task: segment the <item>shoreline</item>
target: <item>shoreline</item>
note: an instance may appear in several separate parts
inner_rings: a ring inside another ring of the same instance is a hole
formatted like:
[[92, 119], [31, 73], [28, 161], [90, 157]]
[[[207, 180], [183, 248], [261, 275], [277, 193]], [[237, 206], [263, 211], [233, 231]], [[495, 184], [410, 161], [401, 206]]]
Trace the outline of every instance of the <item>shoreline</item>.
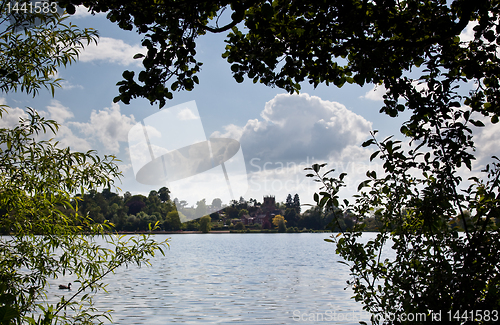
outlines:
[[[251, 232], [243, 231], [219, 230], [213, 230], [206, 233], [199, 231], [120, 231], [115, 233], [120, 234], [128, 235], [139, 234], [195, 234], [238, 234], [257, 233], [272, 234], [276, 234], [280, 232], [274, 231], [249, 231]], [[312, 231], [308, 232], [293, 232], [290, 234], [305, 233], [333, 233], [330, 231]], [[286, 231], [282, 233], [287, 233]]]

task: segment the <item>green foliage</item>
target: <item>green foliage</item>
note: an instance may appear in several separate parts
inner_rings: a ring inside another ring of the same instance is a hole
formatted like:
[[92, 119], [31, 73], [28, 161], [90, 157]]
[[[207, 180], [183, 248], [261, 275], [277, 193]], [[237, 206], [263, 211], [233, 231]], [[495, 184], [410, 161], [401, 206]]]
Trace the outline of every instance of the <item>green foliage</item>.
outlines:
[[286, 199], [285, 204], [286, 208], [291, 208], [293, 205], [293, 200], [291, 194], [288, 194], [287, 198]]
[[247, 209], [241, 209], [238, 214], [238, 217], [241, 218], [245, 215], [248, 215], [249, 213]]
[[[35, 96], [41, 87], [49, 89], [54, 94], [55, 87], [59, 86], [60, 79], [53, 78], [60, 66], [66, 66], [74, 62], [78, 57], [78, 53], [85, 46], [97, 40], [97, 32], [91, 28], [81, 29], [70, 23], [64, 23], [68, 16], [62, 17], [57, 14], [32, 14], [28, 12], [17, 18], [15, 23], [10, 23], [9, 19], [12, 15], [7, 12], [6, 6], [7, 0], [0, 1], [2, 19], [0, 23], [2, 27], [0, 34], [0, 90], [5, 93], [19, 90]], [[31, 27], [26, 28], [22, 27], [27, 24]]]
[[181, 230], [182, 226], [181, 221], [179, 216], [179, 212], [175, 211], [172, 211], [167, 214], [166, 220], [165, 218], [164, 229], [167, 230], [176, 231]]
[[278, 226], [278, 232], [283, 233], [284, 231], [285, 233], [287, 229], [286, 224], [286, 220], [282, 219], [280, 221], [279, 219]]
[[[404, 313], [453, 313], [465, 310], [497, 310], [500, 300], [500, 275], [498, 269], [500, 261], [500, 237], [496, 221], [500, 214], [500, 165], [498, 159], [484, 170], [485, 179], [472, 178], [472, 183], [462, 194], [457, 191], [458, 181], [449, 155], [434, 151], [434, 168], [428, 172], [426, 163], [416, 163], [420, 154], [412, 150], [407, 154], [389, 139], [379, 143], [374, 138], [373, 143], [378, 146], [385, 164], [386, 176], [378, 178], [374, 172], [367, 172], [368, 180], [360, 184], [360, 191], [353, 204], [346, 200], [339, 206], [337, 193], [344, 184], [341, 180], [318, 173], [322, 166], [315, 165], [311, 168], [314, 172], [313, 176], [323, 184], [322, 192], [315, 197], [318, 205], [327, 209], [339, 208], [352, 211], [357, 217], [353, 229], [342, 229], [340, 235], [327, 240], [336, 243], [338, 253], [350, 264], [352, 279], [349, 283], [354, 291], [356, 300], [364, 303], [364, 308], [376, 316], [400, 315]], [[375, 219], [379, 231], [374, 239], [364, 243], [359, 240], [367, 222]], [[383, 257], [383, 248], [389, 245], [396, 252], [395, 260]], [[453, 225], [455, 219], [462, 220], [464, 233], [459, 233], [459, 228]], [[459, 324], [461, 320], [455, 319], [453, 323]], [[422, 177], [416, 176], [419, 169]]]
[[170, 190], [168, 188], [164, 187], [161, 187], [158, 193], [159, 199], [160, 197], [161, 202], [166, 202], [170, 200]]
[[308, 210], [304, 212], [303, 216], [299, 219], [297, 223], [300, 228], [315, 229], [323, 229], [326, 224], [324, 221], [324, 213], [322, 208], [318, 207], [312, 207], [314, 208]]
[[196, 220], [190, 220], [184, 223], [183, 222], [183, 226], [184, 230], [191, 231], [198, 231], [199, 229], [199, 222]]
[[222, 200], [219, 198], [214, 198], [211, 205], [215, 208], [220, 209], [222, 208]]
[[293, 206], [297, 213], [300, 214], [301, 210], [300, 198], [298, 194], [295, 194], [293, 200]]
[[[95, 222], [101, 223], [108, 219], [113, 226], [113, 231], [139, 231], [144, 232], [148, 231], [150, 223], [154, 224], [158, 221], [158, 230], [164, 230], [171, 231], [180, 230], [181, 226], [179, 218], [183, 215], [177, 212], [172, 202], [168, 201], [162, 202], [160, 196], [161, 191], [151, 191], [148, 197], [141, 195], [125, 195], [122, 197], [106, 188], [101, 193], [92, 190], [85, 194], [79, 196], [78, 207], [81, 214], [86, 215]], [[176, 218], [172, 218], [174, 211]], [[72, 203], [76, 207], [75, 202]]]
[[237, 208], [230, 206], [225, 208], [225, 211], [227, 218], [232, 219], [238, 218], [239, 214], [239, 210]]
[[272, 220], [272, 224], [277, 227], [279, 226], [280, 221], [285, 221], [285, 218], [281, 215], [276, 215]]
[[[242, 82], [246, 77], [252, 81], [282, 88], [291, 93], [300, 91], [300, 83], [306, 81], [316, 86], [322, 83], [341, 86], [347, 83], [363, 85], [370, 82], [384, 84], [391, 94], [382, 110], [393, 117], [406, 108], [419, 111], [419, 98], [411, 79], [400, 77], [413, 67], [428, 67], [432, 76], [432, 66], [445, 64], [450, 76], [467, 80], [477, 80], [482, 85], [469, 100], [475, 109], [483, 109], [491, 113], [493, 122], [498, 121], [498, 107], [495, 103], [498, 70], [496, 57], [492, 54], [496, 45], [499, 8], [497, 1], [458, 1], [449, 2], [440, 0], [422, 1], [411, 0], [406, 2], [345, 0], [321, 1], [284, 0], [266, 1], [191, 1], [187, 4], [179, 1], [156, 1], [62, 0], [58, 3], [71, 14], [77, 5], [83, 5], [93, 13], [106, 12], [108, 19], [124, 30], [135, 30], [144, 36], [142, 44], [147, 50], [147, 55], [137, 54], [134, 58], [142, 60], [144, 69], [137, 74], [128, 70], [123, 73], [123, 80], [118, 82], [119, 94], [114, 100], [129, 103], [134, 97], [143, 97], [163, 107], [174, 91], [192, 90], [199, 81], [197, 74], [203, 64], [196, 59], [196, 40], [208, 33], [227, 33], [225, 51], [222, 55], [230, 65], [235, 81]], [[469, 47], [461, 46], [458, 36], [471, 20], [478, 20], [473, 41]], [[407, 100], [412, 97], [417, 100], [402, 104], [398, 100], [401, 93]], [[220, 26], [218, 21], [227, 21], [226, 25]]]
[[293, 227], [297, 226], [297, 224], [299, 217], [295, 209], [291, 208], [288, 208], [285, 210], [284, 217], [287, 222], [287, 225], [291, 227]]
[[245, 225], [241, 222], [237, 222], [234, 226], [234, 229], [237, 230], [243, 230], [245, 229]]
[[201, 200], [197, 202], [197, 206], [195, 210], [195, 215], [198, 216], [204, 216], [207, 212], [206, 200], [204, 199]]
[[145, 196], [138, 194], [139, 195], [134, 195], [129, 198], [125, 203], [125, 204], [128, 208], [129, 215], [130, 214], [135, 215], [142, 211], [146, 206], [146, 203], [147, 199]]
[[[68, 148], [61, 148], [52, 140], [44, 140], [47, 134], [55, 134], [60, 126], [54, 121], [43, 118], [34, 110], [28, 107], [26, 119], [21, 118], [18, 125], [10, 129], [0, 128], [0, 231], [7, 236], [0, 236], [0, 324], [85, 324], [102, 323], [104, 318], [110, 319], [109, 311], [99, 311], [93, 307], [92, 296], [106, 286], [102, 279], [120, 266], [149, 264], [148, 259], [157, 252], [162, 252], [167, 242], [157, 242], [148, 236], [118, 237], [108, 235], [111, 227], [107, 220], [97, 223], [79, 210], [77, 206], [84, 192], [95, 193], [95, 188], [113, 186], [115, 178], [121, 176], [114, 156], [99, 157], [93, 150], [85, 153], [73, 152]], [[59, 66], [64, 66], [74, 61], [82, 47], [95, 40], [96, 33], [88, 29], [82, 31], [71, 25], [63, 25], [64, 18], [57, 15], [18, 15], [12, 24], [4, 25], [0, 37], [0, 87], [3, 92], [20, 91], [35, 96], [42, 86], [53, 91], [59, 80], [51, 78]], [[46, 295], [48, 282], [62, 275], [70, 275], [78, 285], [75, 294], [69, 297], [63, 297], [56, 304], [48, 304]], [[5, 7], [6, 1], [1, 1], [1, 25], [10, 19]], [[94, 205], [91, 209], [99, 217], [107, 212]], [[10, 109], [6, 106], [1, 106], [0, 114], [7, 114]], [[113, 213], [120, 214], [119, 206], [113, 206]], [[107, 200], [112, 196], [109, 192], [102, 192]]]
[[[6, 236], [0, 237], [0, 280], [0, 313], [3, 323], [16, 324], [29, 322], [34, 324], [57, 323], [90, 322], [99, 322], [99, 316], [109, 317], [108, 312], [99, 312], [93, 308], [90, 295], [80, 295], [85, 289], [94, 292], [106, 286], [102, 279], [121, 265], [148, 263], [148, 257], [154, 255], [157, 250], [163, 253], [162, 247], [167, 243], [159, 243], [146, 236], [128, 238], [105, 235], [111, 227], [107, 222], [97, 224], [78, 210], [78, 199], [71, 194], [100, 186], [110, 186], [120, 174], [114, 156], [98, 157], [92, 150], [86, 153], [72, 152], [67, 148], [61, 149], [51, 140], [36, 140], [37, 136], [49, 130], [56, 131], [59, 126], [55, 121], [45, 119], [29, 108], [29, 119], [20, 119], [19, 125], [12, 129], [0, 129], [0, 159], [2, 163], [0, 169], [0, 228]], [[79, 286], [76, 293], [71, 298], [62, 298], [55, 306], [44, 303], [48, 281], [64, 274], [72, 275]], [[73, 311], [69, 316], [67, 310]]]
[[203, 217], [199, 219], [199, 230], [204, 233], [206, 233], [210, 232], [211, 228], [211, 220], [210, 216], [203, 216]]

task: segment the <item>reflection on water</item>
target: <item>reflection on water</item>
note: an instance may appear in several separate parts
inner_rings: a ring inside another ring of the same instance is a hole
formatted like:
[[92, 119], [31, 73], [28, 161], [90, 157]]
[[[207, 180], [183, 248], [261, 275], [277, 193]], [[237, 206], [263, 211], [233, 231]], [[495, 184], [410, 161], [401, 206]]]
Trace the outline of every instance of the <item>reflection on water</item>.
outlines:
[[[344, 289], [350, 273], [346, 265], [338, 263], [339, 257], [335, 255], [334, 245], [323, 241], [329, 234], [171, 234], [170, 247], [165, 256], [158, 256], [153, 259], [151, 267], [120, 269], [115, 274], [108, 277], [108, 293], [99, 293], [95, 300], [97, 307], [102, 310], [113, 309], [112, 316], [115, 324], [158, 324], [179, 323], [198, 324], [202, 323], [225, 324], [231, 323], [262, 324], [358, 324], [360, 320], [368, 321], [368, 317], [361, 310], [361, 306], [350, 299], [352, 291]], [[157, 235], [159, 240], [164, 239], [165, 235]], [[55, 290], [54, 295], [64, 294]]]

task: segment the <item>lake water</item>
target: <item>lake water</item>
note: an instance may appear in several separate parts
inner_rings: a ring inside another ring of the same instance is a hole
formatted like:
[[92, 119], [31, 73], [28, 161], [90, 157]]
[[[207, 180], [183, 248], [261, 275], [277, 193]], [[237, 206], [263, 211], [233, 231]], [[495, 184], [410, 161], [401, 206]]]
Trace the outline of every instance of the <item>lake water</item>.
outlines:
[[[113, 309], [112, 317], [115, 324], [168, 324], [172, 323], [201, 324], [359, 324], [360, 319], [369, 323], [369, 316], [362, 311], [361, 305], [350, 299], [352, 291], [345, 288], [349, 275], [348, 267], [338, 262], [339, 258], [335, 253], [335, 245], [324, 241], [330, 234], [305, 233], [301, 234], [191, 234], [157, 235], [159, 241], [170, 236], [170, 247], [164, 255], [153, 258], [151, 267], [120, 269], [115, 274], [108, 277], [108, 293], [98, 293], [95, 306], [102, 310]], [[62, 295], [63, 291], [55, 291], [55, 295]]]

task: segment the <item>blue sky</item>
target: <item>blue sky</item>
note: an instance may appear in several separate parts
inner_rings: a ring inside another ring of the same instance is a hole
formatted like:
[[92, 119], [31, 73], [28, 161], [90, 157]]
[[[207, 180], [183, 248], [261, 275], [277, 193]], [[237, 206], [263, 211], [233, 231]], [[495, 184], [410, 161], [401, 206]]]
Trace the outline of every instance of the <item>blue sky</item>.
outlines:
[[[353, 194], [368, 168], [383, 173], [379, 162], [368, 163], [372, 148], [362, 148], [361, 143], [369, 138], [369, 130], [379, 130], [379, 139], [398, 133], [407, 113], [395, 119], [379, 113], [384, 88], [371, 85], [363, 87], [347, 85], [340, 89], [321, 85], [316, 89], [304, 83], [300, 95], [290, 95], [277, 88], [271, 88], [248, 81], [238, 84], [232, 77], [229, 64], [220, 57], [224, 50], [224, 35], [207, 35], [199, 39], [197, 45], [198, 60], [204, 63], [199, 77], [200, 83], [192, 92], [177, 92], [162, 110], [189, 102], [195, 102], [206, 137], [228, 137], [239, 141], [246, 165], [248, 189], [243, 196], [247, 199], [254, 198], [262, 202], [262, 195], [275, 195], [278, 201], [285, 201], [286, 195], [298, 193], [302, 203], [312, 203], [313, 193], [318, 190], [317, 184], [305, 176], [304, 168], [314, 163], [327, 162], [329, 167], [348, 173], [346, 195]], [[100, 37], [98, 46], [91, 45], [80, 56], [80, 60], [71, 66], [59, 70], [58, 77], [63, 78], [62, 89], [56, 89], [54, 98], [44, 90], [35, 98], [21, 94], [3, 95], [1, 101], [12, 107], [10, 114], [1, 120], [1, 126], [12, 126], [28, 105], [61, 123], [62, 127], [56, 138], [61, 144], [80, 151], [95, 149], [100, 155], [113, 154], [118, 156], [124, 177], [116, 184], [124, 191], [129, 191], [133, 194], [148, 194], [150, 190], [158, 190], [161, 186], [143, 185], [136, 181], [129, 151], [128, 133], [133, 126], [159, 111], [158, 107], [143, 99], [132, 100], [130, 105], [111, 102], [118, 93], [116, 85], [125, 69], [140, 71], [140, 61], [132, 58], [136, 53], [145, 52], [140, 45], [141, 36], [134, 32], [122, 31], [102, 15], [91, 16], [78, 8], [77, 14], [69, 20], [80, 27], [92, 27], [98, 30]], [[500, 138], [497, 125], [477, 130], [478, 161], [475, 166], [476, 170], [484, 166], [487, 157], [497, 153], [495, 145]], [[217, 196], [217, 190], [211, 193], [201, 191], [187, 181], [183, 184], [190, 194], [185, 198], [191, 206], [204, 197], [211, 204], [210, 196]], [[463, 33], [464, 40], [470, 37], [470, 28]]]

